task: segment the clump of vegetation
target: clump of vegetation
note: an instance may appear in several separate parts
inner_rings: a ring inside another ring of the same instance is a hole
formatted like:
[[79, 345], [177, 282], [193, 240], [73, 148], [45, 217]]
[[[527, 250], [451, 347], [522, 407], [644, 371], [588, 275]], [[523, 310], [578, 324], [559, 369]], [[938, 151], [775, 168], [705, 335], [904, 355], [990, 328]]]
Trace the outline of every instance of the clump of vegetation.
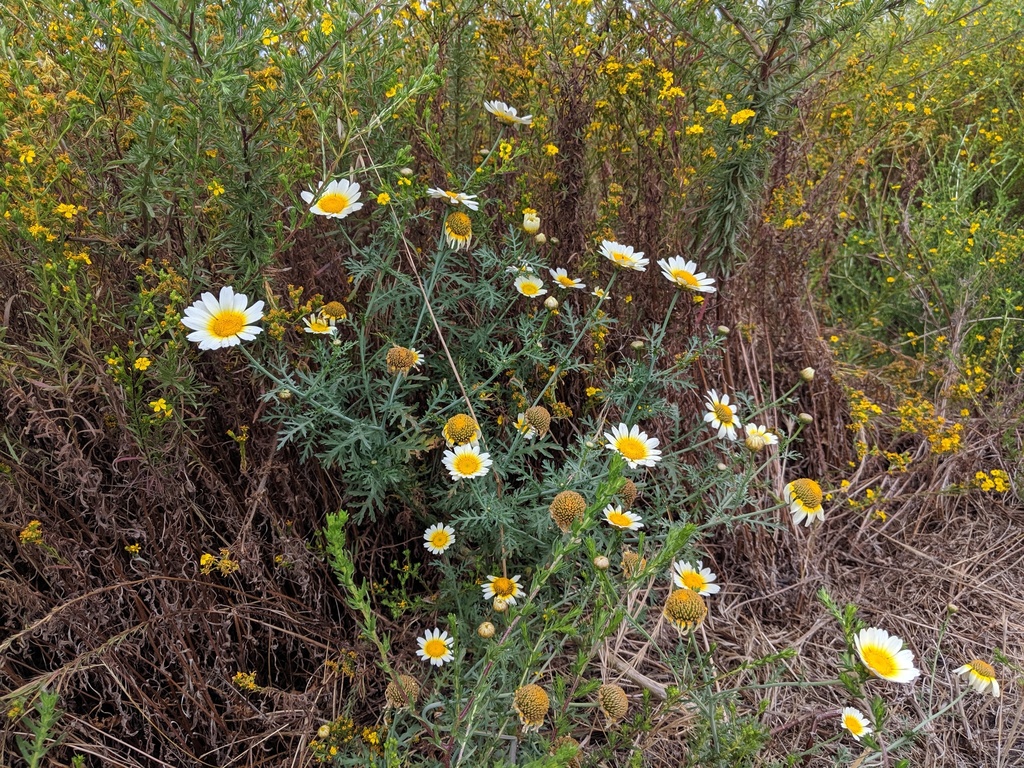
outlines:
[[[223, 764], [299, 758], [337, 766], [730, 766], [925, 762], [938, 747], [969, 762], [1015, 753], [1017, 734], [992, 731], [985, 714], [1020, 675], [995, 603], [976, 584], [1019, 580], [1009, 509], [1019, 498], [1022, 337], [1021, 116], [1012, 75], [1024, 71], [1020, 13], [1012, 3], [665, 3], [422, 3], [398, 4], [124, 3], [95, 8], [44, 0], [2, 10], [0, 250], [4, 362], [0, 647], [6, 717], [0, 751], [39, 766], [48, 753], [78, 765]], [[986, 551], [993, 570], [980, 579], [944, 564], [967, 561]], [[954, 709], [975, 719], [969, 740], [948, 716]]]

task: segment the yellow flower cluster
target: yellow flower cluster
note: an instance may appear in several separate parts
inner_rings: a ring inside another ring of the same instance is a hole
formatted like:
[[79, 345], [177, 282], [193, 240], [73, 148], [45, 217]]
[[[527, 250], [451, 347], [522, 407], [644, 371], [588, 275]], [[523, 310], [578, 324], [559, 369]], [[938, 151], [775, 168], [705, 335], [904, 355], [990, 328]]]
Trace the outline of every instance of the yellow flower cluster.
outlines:
[[239, 562], [231, 558], [231, 554], [229, 548], [221, 548], [219, 556], [208, 553], [204, 553], [200, 558], [200, 571], [205, 575], [209, 575], [216, 568], [222, 576], [226, 576], [236, 572], [241, 568]]
[[1011, 490], [1008, 475], [1003, 470], [997, 469], [993, 469], [988, 472], [979, 470], [975, 473], [973, 484], [983, 491], [995, 493], [1005, 493]]

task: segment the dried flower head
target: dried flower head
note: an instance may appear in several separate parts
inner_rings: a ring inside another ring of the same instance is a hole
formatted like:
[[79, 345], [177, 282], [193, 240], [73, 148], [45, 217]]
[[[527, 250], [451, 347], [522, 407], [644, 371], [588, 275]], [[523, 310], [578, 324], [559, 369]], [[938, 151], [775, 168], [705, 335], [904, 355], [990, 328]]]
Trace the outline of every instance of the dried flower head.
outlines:
[[538, 684], [529, 684], [516, 689], [513, 699], [513, 708], [519, 716], [524, 732], [532, 730], [539, 730], [550, 707], [548, 695]]
[[619, 490], [617, 494], [622, 503], [622, 507], [627, 511], [631, 509], [637, 498], [638, 494], [638, 489], [634, 482], [630, 479], [626, 479], [625, 483]]
[[551, 415], [547, 409], [540, 405], [536, 405], [527, 409], [524, 414], [525, 421], [536, 431], [539, 437], [543, 437], [547, 432], [550, 426], [551, 420]]
[[556, 495], [548, 508], [552, 519], [563, 532], [567, 532], [576, 519], [581, 519], [586, 509], [586, 502], [583, 496], [576, 491], [566, 490]]
[[396, 709], [405, 707], [415, 703], [418, 698], [421, 687], [417, 680], [413, 676], [401, 674], [398, 678], [387, 685], [385, 692], [385, 698], [388, 706]]
[[645, 568], [647, 563], [646, 558], [641, 558], [638, 553], [628, 548], [624, 548], [621, 555], [621, 566], [623, 574], [626, 578], [631, 578]]
[[484, 639], [489, 639], [495, 636], [496, 630], [495, 625], [490, 622], [482, 622], [478, 627], [477, 632], [478, 636]]
[[609, 725], [619, 722], [626, 716], [628, 709], [628, 699], [624, 690], [616, 684], [604, 684], [597, 690], [597, 698], [600, 709], [605, 716]]
[[681, 588], [673, 591], [666, 600], [663, 613], [668, 620], [682, 631], [688, 631], [697, 628], [703, 621], [707, 614], [707, 608], [701, 596], [695, 591], [688, 588]]
[[324, 305], [321, 310], [321, 315], [329, 319], [338, 320], [343, 320], [347, 318], [347, 310], [341, 302], [335, 301], [331, 301]]
[[386, 362], [389, 373], [407, 375], [411, 369], [419, 366], [423, 359], [421, 354], [415, 348], [407, 348], [399, 346], [395, 346], [388, 350], [386, 357]]

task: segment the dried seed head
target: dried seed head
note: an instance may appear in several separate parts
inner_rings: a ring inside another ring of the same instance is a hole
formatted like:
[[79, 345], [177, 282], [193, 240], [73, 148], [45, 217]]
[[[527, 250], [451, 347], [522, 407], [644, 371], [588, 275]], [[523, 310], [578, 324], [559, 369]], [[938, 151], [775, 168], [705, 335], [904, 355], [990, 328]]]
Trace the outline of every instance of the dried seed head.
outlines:
[[549, 429], [551, 420], [551, 415], [547, 409], [539, 405], [528, 408], [524, 413], [524, 417], [527, 423], [537, 431], [538, 437], [543, 437]]
[[600, 555], [594, 558], [593, 563], [596, 568], [603, 571], [608, 569], [610, 566], [610, 561], [606, 556]]
[[513, 706], [519, 717], [524, 731], [537, 730], [543, 725], [544, 719], [549, 709], [549, 699], [547, 693], [537, 684], [528, 684], [516, 690], [513, 699]]
[[408, 374], [409, 370], [418, 362], [418, 356], [414, 350], [405, 347], [395, 346], [390, 349], [386, 356], [386, 362], [389, 373], [394, 374]]
[[448, 419], [442, 433], [449, 446], [457, 446], [475, 442], [479, 439], [480, 431], [477, 422], [471, 417], [465, 414], [458, 414]]
[[325, 739], [329, 737], [331, 733], [331, 729], [328, 723], [320, 726], [317, 732], [317, 736], [321, 739]]
[[627, 479], [625, 483], [619, 491], [617, 495], [621, 499], [624, 510], [629, 511], [635, 502], [638, 495], [638, 490], [633, 480]]
[[489, 622], [484, 622], [479, 625], [477, 630], [478, 636], [484, 639], [489, 639], [495, 636], [496, 629], [493, 623]]
[[599, 707], [606, 717], [609, 724], [613, 724], [622, 720], [628, 712], [628, 699], [626, 693], [620, 686], [613, 684], [605, 684], [598, 689], [597, 696]]
[[417, 701], [421, 687], [417, 680], [410, 675], [398, 675], [398, 680], [389, 683], [385, 691], [385, 698], [388, 706], [396, 709], [405, 707]]
[[567, 532], [575, 520], [582, 517], [586, 509], [586, 502], [582, 495], [574, 491], [569, 490], [558, 493], [550, 505], [549, 511], [553, 520], [563, 532]]
[[696, 591], [686, 588], [681, 588], [672, 592], [666, 601], [663, 613], [667, 619], [681, 630], [686, 631], [696, 628], [702, 623], [707, 614], [707, 609], [703, 599]]
[[499, 613], [503, 613], [507, 611], [509, 604], [507, 600], [499, 596], [497, 596], [493, 599], [492, 606], [495, 611]]
[[804, 412], [800, 412], [797, 417], [800, 422], [804, 424], [810, 424], [814, 422], [814, 418], [811, 414]]
[[321, 314], [328, 319], [338, 320], [347, 318], [347, 310], [339, 301], [331, 301], [324, 305], [321, 310]]
[[802, 380], [806, 382], [809, 382], [813, 380], [815, 373], [815, 369], [811, 367], [806, 367], [799, 372], [799, 375]]
[[646, 559], [639, 556], [638, 553], [628, 549], [623, 549], [621, 557], [621, 564], [623, 575], [627, 578], [631, 578], [644, 568], [647, 563]]

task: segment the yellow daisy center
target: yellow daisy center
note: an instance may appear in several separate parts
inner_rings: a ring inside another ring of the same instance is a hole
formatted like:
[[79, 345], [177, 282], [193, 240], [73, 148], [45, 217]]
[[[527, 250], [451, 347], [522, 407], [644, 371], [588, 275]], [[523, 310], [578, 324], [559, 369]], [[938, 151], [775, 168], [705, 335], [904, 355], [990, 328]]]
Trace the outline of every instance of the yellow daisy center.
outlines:
[[442, 530], [434, 532], [431, 536], [430, 542], [435, 548], [444, 549], [448, 545], [450, 540], [449, 535], [446, 531]]
[[695, 276], [690, 271], [679, 269], [675, 269], [671, 270], [672, 277], [677, 283], [681, 283], [691, 287], [699, 287], [699, 284]]
[[346, 195], [336, 192], [329, 192], [320, 197], [317, 203], [318, 207], [325, 212], [333, 214], [341, 212], [350, 205], [350, 198]]
[[615, 444], [616, 450], [626, 458], [635, 461], [643, 459], [648, 456], [648, 451], [645, 442], [635, 437], [627, 435], [618, 439]]
[[465, 214], [460, 212], [456, 212], [449, 215], [446, 220], [446, 229], [449, 236], [460, 240], [469, 238], [472, 234], [471, 221], [469, 217]]
[[330, 330], [330, 324], [320, 319], [316, 319], [309, 323], [309, 327], [313, 332], [320, 333], [326, 332]]
[[864, 728], [860, 720], [854, 714], [845, 714], [843, 720], [844, 726], [855, 736], [861, 736], [864, 732]]
[[861, 646], [861, 652], [865, 665], [881, 677], [888, 677], [893, 675], [898, 671], [898, 667], [895, 656], [885, 649], [877, 646]]
[[514, 581], [505, 577], [497, 577], [491, 584], [491, 588], [495, 596], [505, 599], [516, 596], [516, 585]]
[[527, 296], [532, 296], [537, 295], [539, 290], [539, 286], [535, 283], [531, 282], [523, 282], [520, 286], [521, 293]]
[[804, 478], [796, 480], [792, 484], [792, 495], [806, 508], [815, 509], [821, 506], [822, 500], [822, 493], [819, 485], [815, 481]]
[[613, 260], [617, 263], [631, 263], [633, 259], [630, 255], [622, 251], [617, 251], [612, 254]]
[[495, 113], [496, 119], [503, 123], [507, 124], [512, 125], [516, 124], [516, 120], [510, 113], [500, 112]]
[[575, 283], [573, 279], [567, 276], [558, 276], [556, 279], [557, 282], [564, 287], [571, 288], [575, 286]]
[[453, 463], [453, 467], [456, 473], [465, 476], [473, 475], [482, 468], [482, 461], [478, 455], [471, 453], [458, 454]]
[[612, 511], [607, 514], [606, 518], [609, 523], [618, 527], [627, 528], [633, 524], [633, 520], [625, 512]]
[[232, 309], [224, 309], [212, 316], [207, 329], [210, 334], [220, 339], [229, 338], [237, 335], [246, 326], [246, 319], [244, 313], [240, 311]]
[[423, 649], [424, 652], [429, 658], [436, 659], [444, 657], [448, 652], [448, 647], [446, 642], [439, 638], [434, 638], [429, 640], [424, 644]]
[[995, 680], [996, 676], [994, 668], [989, 664], [981, 660], [971, 660], [968, 664], [974, 676], [988, 682]]
[[721, 403], [714, 403], [714, 412], [717, 419], [725, 426], [731, 426], [733, 423], [733, 411], [729, 406]]
[[704, 579], [697, 571], [686, 571], [680, 574], [681, 580], [684, 586], [693, 590], [700, 591], [706, 586]]

